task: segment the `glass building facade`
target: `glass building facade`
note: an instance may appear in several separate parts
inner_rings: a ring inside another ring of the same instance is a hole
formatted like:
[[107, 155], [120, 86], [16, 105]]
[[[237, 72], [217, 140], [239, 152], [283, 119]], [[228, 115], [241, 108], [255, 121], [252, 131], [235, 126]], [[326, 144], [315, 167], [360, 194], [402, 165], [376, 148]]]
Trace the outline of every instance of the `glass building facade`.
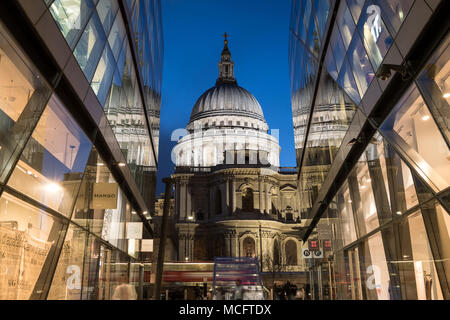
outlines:
[[134, 284], [138, 298], [142, 298], [143, 262], [149, 255], [142, 251], [143, 239], [153, 239], [150, 210], [153, 206], [156, 177], [163, 47], [160, 0], [34, 0], [30, 1], [8, 1], [0, 3], [0, 300], [31, 299], [78, 300], [113, 299], [115, 288], [122, 283]]
[[427, 300], [450, 299], [450, 144], [449, 123], [450, 79], [448, 19], [444, 13], [450, 10], [448, 1], [408, 0], [293, 0], [290, 27], [289, 54], [293, 118], [298, 170], [299, 192], [303, 218], [308, 220], [302, 240], [318, 240], [324, 252], [323, 259], [308, 259], [310, 299]]

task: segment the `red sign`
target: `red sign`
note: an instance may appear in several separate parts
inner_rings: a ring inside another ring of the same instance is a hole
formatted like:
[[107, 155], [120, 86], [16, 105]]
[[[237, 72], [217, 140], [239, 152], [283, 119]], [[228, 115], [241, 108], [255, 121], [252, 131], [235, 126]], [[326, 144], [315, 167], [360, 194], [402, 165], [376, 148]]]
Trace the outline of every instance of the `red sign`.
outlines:
[[316, 251], [314, 250], [318, 250], [320, 249], [319, 245], [319, 241], [317, 240], [308, 240], [308, 246], [309, 250]]
[[332, 251], [332, 241], [330, 240], [323, 240], [323, 247], [324, 251]]

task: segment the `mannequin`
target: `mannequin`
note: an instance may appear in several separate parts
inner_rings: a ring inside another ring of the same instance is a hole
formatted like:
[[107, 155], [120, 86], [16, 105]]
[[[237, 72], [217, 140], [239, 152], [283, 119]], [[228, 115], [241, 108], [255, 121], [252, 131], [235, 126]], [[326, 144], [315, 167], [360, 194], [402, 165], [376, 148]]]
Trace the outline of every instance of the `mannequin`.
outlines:
[[431, 295], [432, 284], [433, 278], [432, 280], [431, 274], [425, 273], [424, 278], [425, 286], [426, 296], [426, 300], [432, 300]]

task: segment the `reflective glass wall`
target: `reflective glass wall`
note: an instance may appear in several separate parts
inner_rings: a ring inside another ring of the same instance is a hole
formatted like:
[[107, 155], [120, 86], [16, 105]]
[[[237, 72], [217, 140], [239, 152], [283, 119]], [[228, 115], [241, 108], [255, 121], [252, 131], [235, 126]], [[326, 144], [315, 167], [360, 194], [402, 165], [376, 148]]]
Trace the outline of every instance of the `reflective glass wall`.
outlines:
[[[33, 299], [77, 300], [82, 299], [123, 299], [120, 288], [127, 284], [135, 294], [127, 298], [138, 298], [139, 291], [141, 238], [150, 238], [148, 213], [144, 211], [122, 175], [111, 169], [118, 165], [102, 158], [99, 149], [106, 155], [105, 144], [98, 144], [101, 129], [95, 128], [96, 136], [84, 131], [84, 126], [54, 87], [39, 70], [44, 61], [34, 61], [4, 23], [0, 22], [0, 300]], [[51, 14], [96, 98], [101, 105], [109, 123], [101, 124], [111, 128], [114, 136], [102, 139], [116, 139], [134, 179], [146, 201], [153, 201], [155, 180], [157, 139], [151, 132], [158, 130], [162, 49], [159, 1], [127, 1], [121, 11], [118, 1], [92, 0], [45, 0], [46, 9]], [[144, 19], [152, 20], [142, 30], [152, 29], [141, 42], [146, 54], [133, 58], [132, 42], [128, 40], [124, 20], [132, 17], [140, 6], [145, 11]], [[81, 113], [90, 106], [78, 105]], [[124, 19], [122, 11], [129, 16]]]
[[[312, 208], [324, 203], [317, 203], [318, 195], [335, 189], [333, 200], [326, 203], [327, 208], [309, 238], [327, 242], [329, 246], [324, 259], [310, 261], [310, 284], [313, 299], [417, 299], [421, 300], [450, 299], [450, 215], [450, 197], [449, 82], [450, 35], [446, 35], [422, 69], [403, 93], [381, 125], [373, 128], [375, 132], [359, 159], [336, 189], [332, 179], [326, 179], [332, 169], [334, 174], [348, 164], [335, 160], [361, 141], [357, 139], [341, 144], [347, 136], [357, 137], [358, 131], [367, 120], [371, 110], [365, 101], [376, 99], [374, 92], [383, 92], [387, 84], [374, 77], [380, 66], [386, 62], [385, 57], [396, 52], [396, 64], [400, 64], [404, 55], [397, 38], [410, 12], [421, 12], [422, 16], [433, 13], [438, 7], [438, 3], [396, 0], [388, 1], [365, 0], [330, 1], [293, 0], [292, 7], [289, 54], [291, 71], [293, 117], [298, 164], [300, 168], [299, 180], [302, 186], [299, 196], [304, 216], [310, 219]], [[308, 34], [316, 34], [316, 50], [309, 45]], [[329, 45], [323, 48], [323, 34], [328, 35]], [[320, 27], [323, 16], [326, 21], [324, 32]], [[322, 57], [324, 62], [322, 69], [316, 63]], [[331, 20], [331, 12], [335, 13], [335, 18]], [[309, 17], [315, 21], [307, 23]], [[419, 33], [409, 36], [418, 37]]]
[[[149, 208], [153, 206], [156, 180], [156, 163], [159, 140], [159, 117], [160, 113], [163, 46], [160, 0], [145, 0], [121, 1], [125, 6], [123, 13], [119, 7], [119, 0], [46, 0], [49, 10], [71, 49], [78, 63], [102, 106], [137, 184]], [[124, 20], [131, 24], [131, 29], [127, 31]], [[129, 35], [133, 38], [130, 43]]]

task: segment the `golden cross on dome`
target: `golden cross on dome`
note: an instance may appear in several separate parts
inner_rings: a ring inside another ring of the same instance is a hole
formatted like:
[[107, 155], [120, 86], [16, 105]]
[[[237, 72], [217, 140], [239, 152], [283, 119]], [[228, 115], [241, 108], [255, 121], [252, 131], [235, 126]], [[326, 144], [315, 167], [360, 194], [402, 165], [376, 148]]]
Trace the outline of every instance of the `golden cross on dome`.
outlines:
[[228, 36], [226, 32], [225, 31], [224, 35], [223, 35], [225, 39], [224, 42], [227, 43], [227, 38], [229, 35]]

